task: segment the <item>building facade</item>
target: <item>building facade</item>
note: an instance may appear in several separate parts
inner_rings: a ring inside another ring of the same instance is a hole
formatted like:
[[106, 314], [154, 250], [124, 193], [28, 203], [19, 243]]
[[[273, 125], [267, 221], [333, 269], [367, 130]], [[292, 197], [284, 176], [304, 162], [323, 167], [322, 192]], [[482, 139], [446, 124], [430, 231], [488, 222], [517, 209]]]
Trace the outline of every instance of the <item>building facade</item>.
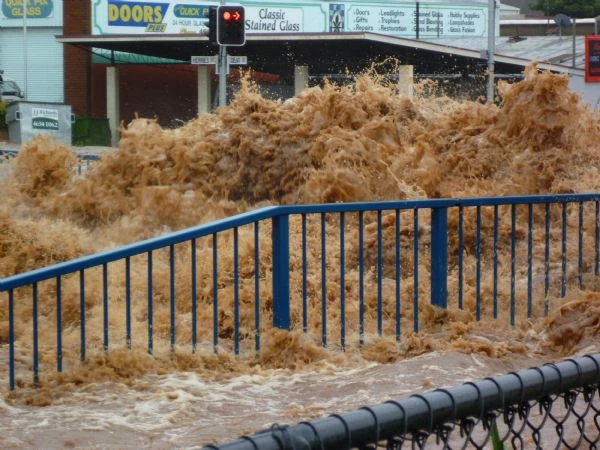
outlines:
[[[63, 34], [63, 0], [0, 0], [0, 68], [3, 72], [3, 77], [13, 80], [18, 84], [25, 93], [26, 100], [37, 102], [64, 102], [64, 88], [63, 45], [56, 41], [56, 36]], [[79, 3], [88, 3], [81, 0]]]
[[[72, 105], [76, 115], [104, 115], [106, 111], [106, 67], [118, 66], [120, 117], [127, 122], [136, 114], [147, 117], [157, 116], [163, 125], [191, 119], [198, 111], [198, 66], [190, 65], [190, 55], [213, 55], [219, 50], [207, 42], [209, 8], [221, 4], [215, 0], [195, 1], [175, 0], [65, 0], [64, 38], [82, 36], [81, 45], [65, 45], [65, 102]], [[488, 33], [488, 0], [417, 2], [409, 0], [395, 2], [306, 0], [302, 2], [246, 0], [237, 2], [245, 6], [245, 27], [249, 40], [244, 48], [230, 48], [230, 54], [247, 55], [249, 68], [269, 84], [267, 92], [285, 96], [294, 94], [294, 65], [308, 66], [312, 75], [320, 77], [334, 70], [343, 73], [348, 68], [359, 70], [367, 65], [382, 50], [357, 41], [353, 52], [342, 41], [319, 44], [315, 36], [323, 34], [325, 39], [337, 34], [352, 33], [370, 33], [404, 39], [485, 37]], [[217, 77], [214, 66], [210, 68], [213, 97]], [[136, 42], [148, 42], [147, 48], [136, 47]], [[496, 21], [495, 33], [499, 34], [499, 21]], [[105, 44], [113, 39], [120, 44]], [[130, 53], [137, 53], [140, 58], [132, 58]], [[163, 60], [149, 58], [161, 56]], [[134, 96], [141, 89], [143, 94]]]

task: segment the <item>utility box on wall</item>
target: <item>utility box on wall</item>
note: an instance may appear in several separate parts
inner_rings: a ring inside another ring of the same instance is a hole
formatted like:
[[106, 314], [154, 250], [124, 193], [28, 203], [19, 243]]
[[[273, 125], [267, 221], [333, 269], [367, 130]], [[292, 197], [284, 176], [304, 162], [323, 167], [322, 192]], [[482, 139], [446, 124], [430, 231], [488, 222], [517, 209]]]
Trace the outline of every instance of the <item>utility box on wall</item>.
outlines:
[[8, 136], [10, 142], [21, 144], [26, 142], [40, 134], [50, 137], [56, 141], [72, 146], [72, 124], [74, 120], [71, 106], [58, 103], [41, 103], [21, 101], [17, 101], [7, 105], [6, 120], [8, 127]]
[[585, 82], [600, 82], [600, 36], [593, 36], [589, 35], [585, 37]]

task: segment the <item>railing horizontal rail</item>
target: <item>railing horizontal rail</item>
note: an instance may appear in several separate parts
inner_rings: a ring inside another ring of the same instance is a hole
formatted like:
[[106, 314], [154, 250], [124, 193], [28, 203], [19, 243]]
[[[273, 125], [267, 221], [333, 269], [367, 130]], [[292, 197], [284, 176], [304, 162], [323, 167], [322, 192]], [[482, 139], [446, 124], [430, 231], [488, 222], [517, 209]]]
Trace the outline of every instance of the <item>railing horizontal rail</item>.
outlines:
[[481, 206], [510, 205], [514, 204], [525, 205], [531, 204], [584, 202], [600, 200], [600, 193], [583, 193], [579, 194], [529, 195], [519, 196], [443, 199], [425, 199], [393, 201], [340, 203], [305, 205], [281, 206], [280, 214], [312, 214], [369, 211], [379, 211], [399, 209], [428, 209], [448, 207], [466, 207]]
[[237, 215], [233, 217], [219, 220], [206, 224], [142, 241], [132, 244], [86, 256], [5, 278], [0, 279], [0, 291], [5, 291], [19, 287], [26, 286], [32, 283], [51, 279], [57, 276], [66, 275], [81, 270], [90, 268], [140, 254], [189, 241], [195, 238], [206, 236], [262, 220], [272, 218], [278, 211], [279, 207], [272, 206]]
[[469, 198], [465, 198], [457, 200], [458, 204], [455, 206], [462, 206], [466, 207], [479, 206], [510, 205], [514, 204], [519, 205], [535, 204], [554, 203], [569, 203], [582, 201], [584, 202], [600, 200], [600, 193], [579, 193], [577, 194], [553, 194], [517, 196], [495, 197]]
[[457, 199], [433, 199], [415, 200], [304, 205], [266, 207], [177, 232], [149, 239], [133, 244], [102, 252], [20, 274], [0, 279], [0, 292], [10, 289], [31, 284], [32, 282], [45, 280], [95, 266], [187, 241], [193, 238], [204, 236], [278, 216], [296, 214], [315, 214], [348, 212], [423, 209], [453, 207], [486, 206], [520, 204], [566, 203], [582, 201], [600, 201], [600, 194], [595, 193], [587, 194], [567, 194]]

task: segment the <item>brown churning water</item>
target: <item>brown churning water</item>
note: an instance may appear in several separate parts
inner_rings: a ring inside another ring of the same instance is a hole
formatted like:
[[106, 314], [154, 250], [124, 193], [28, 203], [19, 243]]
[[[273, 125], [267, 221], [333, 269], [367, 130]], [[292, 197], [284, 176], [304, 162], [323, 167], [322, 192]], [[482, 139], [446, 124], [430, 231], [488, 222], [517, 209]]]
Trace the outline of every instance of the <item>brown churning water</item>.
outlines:
[[[73, 150], [39, 136], [25, 145], [0, 182], [0, 277], [4, 277], [269, 205], [458, 197], [600, 192], [600, 118], [569, 91], [567, 77], [526, 68], [523, 81], [499, 85], [500, 106], [426, 95], [427, 84], [413, 98], [398, 96], [396, 88], [373, 74], [358, 77], [352, 85], [341, 87], [326, 83], [286, 101], [267, 101], [246, 82], [230, 106], [205, 114], [175, 130], [162, 129], [156, 120], [137, 119], [123, 128], [119, 148], [104, 155], [84, 176], [74, 176], [76, 157]], [[88, 409], [90, 401], [113, 417], [132, 417], [138, 404], [173, 412], [165, 421], [204, 442], [248, 432], [282, 417], [296, 421], [355, 404], [345, 397], [364, 381], [367, 392], [386, 378], [383, 364], [402, 370], [400, 361], [420, 355], [435, 357], [436, 363], [410, 365], [416, 381], [405, 381], [408, 391], [398, 388], [354, 398], [364, 404], [398, 392], [404, 395], [417, 388], [454, 384], [468, 376], [484, 376], [594, 348], [600, 326], [600, 296], [594, 282], [587, 283], [589, 291], [570, 290], [566, 299], [550, 298], [553, 313], [544, 319], [541, 305], [535, 305], [532, 320], [519, 319], [516, 327], [507, 326], [506, 292], [500, 292], [500, 321], [490, 321], [489, 305], [484, 305], [484, 321], [474, 321], [474, 286], [469, 280], [465, 286], [465, 310], [458, 310], [455, 297], [445, 312], [427, 305], [429, 286], [421, 284], [421, 334], [411, 333], [412, 311], [403, 307], [403, 333], [400, 344], [393, 337], [393, 321], [385, 321], [384, 337], [378, 337], [374, 325], [367, 328], [367, 346], [358, 346], [358, 305], [350, 300], [347, 306], [347, 352], [339, 352], [339, 315], [334, 304], [328, 317], [332, 344], [326, 350], [320, 344], [320, 274], [308, 276], [310, 334], [301, 333], [300, 292], [292, 292], [293, 333], [264, 329], [259, 355], [248, 342], [239, 358], [227, 351], [215, 355], [210, 345], [212, 335], [212, 242], [198, 246], [198, 258], [207, 263], [198, 270], [200, 351], [192, 353], [188, 344], [191, 340], [188, 272], [177, 275], [177, 343], [186, 343], [169, 352], [168, 254], [157, 253], [155, 260], [155, 353], [151, 358], [145, 349], [146, 305], [144, 260], [133, 261], [133, 350], [125, 350], [122, 264], [110, 274], [111, 351], [106, 356], [101, 350], [101, 277], [86, 274], [86, 313], [90, 332], [88, 357], [84, 364], [68, 363], [63, 374], [55, 374], [56, 323], [53, 285], [40, 285], [40, 362], [43, 371], [39, 388], [30, 387], [30, 371], [17, 373], [19, 388], [0, 403], [0, 418], [16, 432], [12, 446], [43, 445], [43, 432], [27, 441], [25, 427], [17, 424], [17, 415], [31, 423], [41, 420], [38, 406], [57, 419], [61, 406], [99, 420], [95, 426], [118, 435], [135, 428], [125, 447], [154, 442], [190, 446], [190, 440], [166, 439], [166, 428], [147, 425], [157, 418], [151, 411], [147, 417], [137, 410], [136, 427], [124, 420], [103, 422]], [[220, 342], [225, 350], [231, 347], [232, 276], [231, 236], [219, 241]], [[76, 360], [79, 344], [79, 278], [64, 279], [63, 309], [65, 355]], [[242, 413], [236, 423], [236, 400], [251, 408], [262, 398], [278, 399], [277, 389], [306, 373], [304, 392], [297, 385], [286, 406], [276, 406], [272, 415], [254, 421]], [[376, 217], [365, 217], [366, 313], [372, 319], [376, 313]], [[17, 292], [17, 364], [29, 370], [31, 345], [31, 291]], [[253, 337], [254, 275], [252, 270], [240, 272], [241, 332], [243, 338]], [[270, 323], [269, 227], [261, 229], [261, 298], [264, 324]], [[356, 299], [358, 234], [350, 218], [346, 242], [348, 299]], [[339, 292], [339, 248], [328, 254], [328, 291], [336, 299]], [[0, 362], [4, 367], [8, 348], [7, 297], [0, 298]], [[81, 439], [94, 439], [74, 426], [62, 425], [68, 441], [46, 430], [58, 445], [81, 445]], [[253, 261], [254, 243], [251, 229], [240, 229], [240, 261]], [[300, 401], [310, 397], [308, 385], [324, 380], [344, 387], [319, 393], [321, 400]], [[309, 261], [319, 261], [318, 222], [309, 224]], [[291, 248], [291, 286], [300, 286], [300, 249]], [[403, 298], [412, 298], [409, 260], [403, 270]], [[393, 273], [384, 272], [384, 298], [392, 298]], [[205, 414], [215, 418], [204, 423], [190, 404], [207, 403]], [[394, 217], [383, 217], [384, 236], [393, 234]], [[510, 255], [499, 254], [500, 272], [508, 270]], [[177, 248], [177, 262], [189, 260], [189, 249]], [[301, 236], [300, 223], [290, 222], [292, 240]], [[423, 366], [451, 368], [429, 377]], [[501, 220], [501, 239], [509, 234], [510, 221]], [[384, 252], [384, 267], [392, 266], [393, 249]], [[484, 276], [483, 293], [489, 296], [491, 279]], [[543, 246], [541, 233], [534, 235], [534, 246]], [[383, 305], [386, 317], [393, 317], [392, 305]], [[465, 265], [472, 268], [475, 259], [467, 252]], [[470, 373], [464, 365], [479, 355]], [[149, 391], [157, 403], [140, 396]], [[456, 236], [450, 236], [450, 248], [456, 248]], [[427, 256], [418, 270], [427, 272]], [[591, 227], [585, 230], [587, 240], [594, 233]], [[451, 285], [458, 275], [450, 269]], [[326, 398], [345, 398], [340, 404]], [[0, 377], [6, 387], [6, 371]]]

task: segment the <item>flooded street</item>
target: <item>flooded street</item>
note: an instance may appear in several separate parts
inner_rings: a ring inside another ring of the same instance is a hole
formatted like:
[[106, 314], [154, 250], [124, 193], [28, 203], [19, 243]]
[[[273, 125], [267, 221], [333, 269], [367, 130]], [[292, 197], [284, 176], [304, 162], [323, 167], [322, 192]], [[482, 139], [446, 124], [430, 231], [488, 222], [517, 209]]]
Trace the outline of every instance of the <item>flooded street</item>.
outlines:
[[[442, 311], [429, 305], [429, 217], [419, 221], [420, 244], [418, 304], [414, 307], [411, 211], [402, 212], [402, 267], [396, 272], [392, 237], [396, 220], [392, 213], [382, 217], [384, 248], [378, 257], [377, 215], [364, 214], [364, 248], [360, 248], [356, 217], [346, 219], [344, 285], [340, 275], [339, 233], [330, 217], [325, 249], [321, 249], [319, 217], [307, 223], [308, 279], [302, 279], [301, 223], [290, 221], [290, 285], [292, 333], [272, 329], [271, 226], [260, 227], [260, 254], [255, 262], [254, 229], [239, 229], [239, 279], [241, 356], [233, 356], [234, 259], [230, 234], [172, 251], [179, 272], [170, 286], [169, 252], [155, 251], [152, 270], [144, 255], [131, 257], [131, 271], [125, 275], [123, 260], [110, 263], [107, 293], [110, 351], [103, 354], [102, 275], [100, 269], [88, 269], [85, 279], [67, 275], [62, 282], [62, 309], [58, 309], [55, 281], [38, 283], [40, 386], [32, 386], [33, 347], [31, 288], [15, 289], [16, 390], [8, 392], [8, 295], [0, 296], [0, 448], [195, 448], [280, 424], [290, 424], [488, 376], [500, 374], [598, 350], [600, 289], [593, 271], [594, 212], [589, 207], [581, 232], [586, 282], [560, 296], [560, 210], [551, 210], [552, 232], [545, 238], [542, 208], [534, 211], [536, 227], [531, 236], [535, 256], [544, 252], [544, 238], [552, 242], [552, 286], [544, 299], [544, 268], [538, 262], [533, 269], [534, 305], [528, 318], [526, 265], [511, 273], [511, 211], [501, 208], [497, 233], [499, 250], [495, 261], [490, 238], [481, 247], [482, 278], [475, 280], [476, 257], [474, 214], [465, 214], [464, 305], [457, 306], [457, 266], [449, 266], [449, 308]], [[589, 111], [568, 88], [568, 77], [541, 72], [532, 64], [519, 84], [499, 83], [499, 105], [431, 96], [423, 84], [412, 99], [398, 95], [397, 87], [369, 73], [346, 87], [326, 83], [285, 101], [268, 101], [246, 84], [231, 104], [174, 129], [163, 129], [155, 119], [136, 119], [122, 129], [119, 149], [107, 151], [82, 174], [77, 174], [75, 151], [41, 136], [21, 146], [19, 155], [0, 171], [0, 277], [7, 277], [271, 205], [600, 192], [600, 116]], [[570, 264], [564, 275], [574, 286], [577, 279], [577, 209], [571, 208], [564, 226]], [[498, 321], [492, 321], [492, 260], [505, 279], [514, 276], [516, 324], [509, 326], [511, 285], [498, 284]], [[65, 372], [56, 374], [57, 314], [62, 321], [61, 344], [65, 359]], [[359, 282], [364, 284], [365, 346], [359, 343]], [[154, 354], [147, 355], [149, 296], [154, 303]], [[86, 319], [88, 352], [84, 363], [79, 363], [81, 315]], [[307, 333], [302, 334], [302, 282], [308, 284]], [[321, 347], [322, 310], [327, 306], [328, 350]], [[261, 350], [254, 354], [255, 314], [260, 316]], [[198, 353], [191, 352], [193, 313], [198, 322]], [[449, 261], [457, 260], [457, 238], [449, 235]], [[177, 348], [170, 353], [170, 320], [177, 328]], [[327, 253], [326, 294], [320, 268], [322, 251]], [[126, 319], [131, 321], [133, 350], [126, 350]], [[394, 304], [395, 276], [401, 283], [401, 309]], [[482, 322], [475, 319], [476, 293], [482, 295]], [[340, 313], [339, 286], [345, 286], [347, 297], [344, 313]], [[382, 289], [381, 332], [377, 335], [379, 285]], [[342, 314], [345, 321], [345, 353], [339, 352]], [[491, 231], [493, 214], [483, 210], [484, 230]], [[401, 310], [399, 341], [395, 341], [395, 312]], [[170, 287], [176, 292], [176, 309], [170, 313]], [[212, 352], [213, 334], [219, 334], [219, 354]], [[419, 314], [419, 333], [413, 333], [414, 308]], [[199, 263], [196, 272], [189, 271], [191, 253]], [[131, 314], [125, 312], [128, 287], [131, 291]], [[357, 255], [364, 250], [364, 281]], [[457, 211], [449, 215], [449, 226], [456, 228]], [[527, 257], [522, 238], [516, 257]], [[197, 293], [198, 309], [191, 307], [192, 292]], [[376, 268], [382, 258], [381, 280]], [[78, 295], [85, 286], [85, 302]]]
[[62, 395], [48, 407], [31, 407], [0, 402], [0, 427], [11, 432], [2, 437], [2, 448], [85, 448], [94, 449], [173, 448], [199, 448], [204, 444], [222, 442], [269, 427], [273, 424], [285, 425], [347, 411], [439, 387], [451, 387], [461, 382], [522, 369], [545, 362], [545, 357], [516, 355], [512, 358], [499, 360], [482, 355], [470, 355], [456, 352], [432, 353], [390, 364], [369, 364], [355, 369], [337, 370], [335, 366], [325, 367], [312, 371], [267, 370], [261, 373], [237, 376], [225, 381], [206, 381], [195, 372], [143, 377], [133, 386], [111, 382], [92, 384]]

